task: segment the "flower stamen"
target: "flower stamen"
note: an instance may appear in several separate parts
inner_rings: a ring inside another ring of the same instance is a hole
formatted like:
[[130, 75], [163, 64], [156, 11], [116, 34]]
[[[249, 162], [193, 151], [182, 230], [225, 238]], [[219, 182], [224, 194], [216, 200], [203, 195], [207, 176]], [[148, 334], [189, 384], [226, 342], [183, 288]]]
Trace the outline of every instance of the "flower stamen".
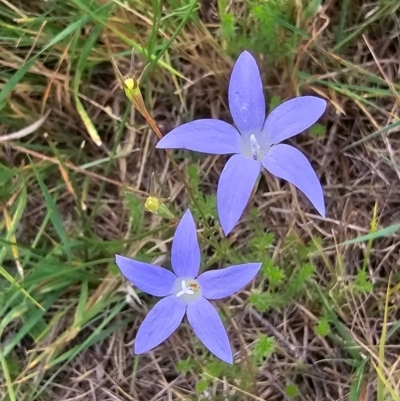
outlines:
[[176, 296], [176, 297], [180, 297], [187, 294], [188, 295], [194, 295], [195, 292], [192, 290], [191, 286], [187, 287], [186, 284], [185, 280], [182, 280], [181, 285], [182, 290], [177, 293]]
[[259, 156], [260, 146], [254, 134], [251, 134], [250, 137], [250, 144], [251, 148], [252, 156], [254, 160], [258, 160]]

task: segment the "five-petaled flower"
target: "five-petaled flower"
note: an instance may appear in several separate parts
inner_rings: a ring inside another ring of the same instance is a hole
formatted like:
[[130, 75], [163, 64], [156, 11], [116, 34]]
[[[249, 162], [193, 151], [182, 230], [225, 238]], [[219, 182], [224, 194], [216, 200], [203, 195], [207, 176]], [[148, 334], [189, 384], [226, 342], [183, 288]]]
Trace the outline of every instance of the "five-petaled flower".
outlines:
[[185, 314], [195, 333], [206, 348], [225, 362], [232, 363], [233, 357], [227, 334], [220, 318], [216, 310], [207, 299], [215, 300], [227, 297], [244, 287], [254, 278], [261, 267], [261, 263], [248, 263], [217, 270], [208, 271], [198, 275], [201, 257], [195, 225], [191, 212], [187, 210], [177, 228], [173, 239], [171, 255], [171, 263], [175, 274], [168, 270], [163, 268], [116, 255], [116, 262], [123, 275], [138, 288], [151, 295], [163, 297], [150, 311], [139, 328], [135, 341], [134, 350], [135, 354], [141, 354], [149, 351], [165, 340], [177, 329]]
[[235, 154], [227, 162], [221, 174], [217, 190], [217, 204], [220, 223], [226, 235], [234, 228], [241, 216], [248, 202], [262, 167], [277, 177], [286, 180], [294, 185], [304, 193], [321, 215], [325, 217], [325, 208], [322, 187], [311, 165], [303, 154], [293, 147], [281, 142], [302, 132], [318, 121], [326, 108], [326, 102], [318, 97], [304, 96], [292, 99], [283, 103], [277, 107], [265, 118], [265, 101], [260, 74], [255, 59], [245, 50], [236, 62], [231, 75], [228, 94], [229, 106], [236, 128], [226, 122], [215, 119], [201, 119], [184, 124], [174, 129], [158, 142], [156, 148], [169, 149], [179, 148], [212, 154]]

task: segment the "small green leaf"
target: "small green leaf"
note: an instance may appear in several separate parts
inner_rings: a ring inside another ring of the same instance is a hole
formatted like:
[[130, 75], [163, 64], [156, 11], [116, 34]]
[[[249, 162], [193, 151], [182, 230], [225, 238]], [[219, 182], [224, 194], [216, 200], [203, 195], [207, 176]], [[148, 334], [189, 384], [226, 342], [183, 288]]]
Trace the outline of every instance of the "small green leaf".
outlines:
[[315, 327], [315, 333], [320, 336], [322, 337], [326, 337], [330, 332], [330, 322], [328, 316], [323, 316], [318, 322], [316, 326]]
[[179, 360], [176, 366], [177, 369], [180, 373], [185, 374], [186, 374], [195, 370], [196, 366], [196, 362], [195, 361], [192, 357], [187, 357], [189, 358]]
[[283, 271], [277, 266], [273, 263], [272, 259], [269, 258], [268, 260], [264, 261], [263, 265], [262, 266], [262, 273], [267, 280], [268, 280], [270, 285], [272, 286], [276, 286], [282, 283], [285, 277], [285, 275]]
[[204, 393], [204, 392], [212, 383], [212, 378], [207, 377], [203, 377], [197, 382], [196, 387], [196, 391], [199, 393]]
[[256, 310], [262, 313], [266, 311], [270, 306], [271, 308], [271, 298], [269, 294], [265, 293], [258, 292], [254, 292], [250, 295], [249, 300], [249, 302], [254, 306]]
[[324, 126], [320, 124], [316, 124], [312, 126], [311, 126], [309, 130], [310, 135], [315, 138], [320, 138], [324, 136], [326, 131], [326, 130]]
[[266, 359], [270, 357], [275, 350], [275, 342], [274, 338], [266, 336], [267, 335], [260, 335], [257, 339], [255, 343], [254, 347], [252, 351], [252, 355], [254, 359], [256, 364], [259, 365]]
[[293, 384], [290, 384], [286, 385], [284, 390], [287, 396], [293, 398], [298, 397], [299, 395], [299, 390], [297, 385]]
[[355, 279], [353, 283], [354, 285], [354, 291], [361, 294], [367, 294], [371, 292], [373, 288], [373, 284], [369, 281], [369, 278], [367, 272], [363, 269], [358, 272]]
[[271, 97], [269, 101], [270, 112], [282, 103], [282, 101], [280, 97], [275, 95]]

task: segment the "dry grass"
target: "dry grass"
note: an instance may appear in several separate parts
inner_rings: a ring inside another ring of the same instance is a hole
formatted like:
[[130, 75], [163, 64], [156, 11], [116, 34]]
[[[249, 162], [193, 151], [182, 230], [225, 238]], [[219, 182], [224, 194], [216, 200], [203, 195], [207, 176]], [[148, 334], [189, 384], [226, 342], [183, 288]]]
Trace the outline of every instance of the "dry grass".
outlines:
[[[14, 89], [4, 110], [3, 132], [9, 132], [33, 122], [43, 108], [52, 110], [41, 132], [2, 146], [1, 161], [25, 177], [29, 192], [27, 205], [16, 234], [19, 246], [32, 245], [48, 212], [27, 155], [31, 157], [55, 199], [67, 235], [75, 241], [88, 226], [92, 235], [82, 235], [93, 250], [79, 250], [72, 264], [100, 261], [78, 274], [87, 275], [88, 295], [85, 312], [108, 297], [124, 295], [129, 307], [118, 297], [122, 309], [110, 320], [116, 328], [90, 345], [87, 341], [96, 331], [100, 320], [76, 323], [82, 292], [79, 280], [74, 280], [47, 309], [44, 319], [49, 331], [36, 336], [28, 332], [10, 354], [17, 367], [12, 379], [18, 400], [116, 400], [155, 401], [211, 399], [216, 400], [398, 400], [400, 391], [399, 270], [400, 235], [396, 234], [350, 245], [342, 243], [400, 222], [400, 141], [398, 137], [400, 52], [398, 6], [387, 1], [377, 6], [378, 19], [368, 16], [372, 5], [349, 6], [345, 37], [367, 22], [365, 29], [339, 51], [333, 50], [342, 13], [335, 1], [327, 1], [317, 16], [302, 20], [304, 10], [296, 9], [297, 27], [310, 36], [298, 45], [293, 65], [284, 56], [273, 65], [266, 54], [258, 53], [267, 93], [286, 99], [300, 93], [314, 93], [327, 99], [331, 105], [321, 122], [327, 130], [319, 139], [305, 133], [292, 141], [314, 164], [324, 186], [328, 217], [322, 220], [295, 189], [265, 173], [254, 199], [260, 224], [276, 236], [271, 255], [279, 266], [290, 258], [286, 240], [289, 236], [304, 244], [324, 238], [313, 258], [317, 271], [314, 281], [323, 296], [312, 285], [291, 305], [261, 313], [247, 303], [250, 290], [243, 291], [223, 306], [235, 355], [236, 371], [214, 376], [203, 390], [196, 386], [207, 377], [207, 358], [186, 325], [153, 352], [139, 358], [132, 355], [132, 344], [137, 328], [153, 300], [140, 297], [110, 271], [104, 258], [112, 258], [115, 251], [134, 256], [140, 253], [159, 259], [159, 253], [167, 250], [172, 231], [157, 216], [147, 215], [139, 233], [127, 207], [124, 192], [128, 189], [142, 200], [150, 190], [150, 176], [154, 172], [175, 211], [188, 206], [188, 197], [167, 156], [154, 148], [157, 138], [137, 111], [130, 108], [124, 117], [127, 102], [117, 83], [109, 56], [114, 56], [122, 73], [130, 73], [129, 48], [147, 44], [152, 36], [152, 10], [146, 2], [116, 3], [86, 63], [93, 66], [84, 68], [78, 95], [103, 144], [96, 147], [78, 110], [73, 88], [82, 43], [60, 42]], [[151, 68], [141, 85], [146, 105], [163, 133], [192, 118], [213, 117], [231, 122], [226, 99], [228, 78], [234, 59], [228, 55], [230, 46], [218, 36], [219, 21], [216, 2], [204, 2], [197, 18], [188, 21], [162, 59], [165, 65]], [[201, 187], [207, 193], [214, 193], [224, 157], [204, 157], [195, 160], [201, 172]], [[249, 366], [249, 357], [260, 333], [276, 339], [275, 351], [262, 364]], [[21, 66], [29, 47], [16, 48], [2, 43], [0, 63], [9, 75]], [[20, 15], [42, 15], [47, 5], [18, 2], [14, 7], [3, 1], [2, 8], [19, 10]], [[161, 13], [172, 21], [161, 25], [157, 36], [169, 41], [178, 23], [168, 6]], [[235, 231], [233, 247], [245, 247], [249, 237], [249, 213]], [[26, 321], [24, 317], [12, 320], [0, 334], [3, 348]], [[355, 283], [358, 273], [364, 266], [374, 290], [358, 293]], [[44, 24], [41, 32], [35, 23], [33, 54], [52, 37]], [[38, 246], [45, 253], [54, 243], [55, 229], [46, 226]], [[332, 332], [324, 338], [315, 332], [322, 316], [328, 314]], [[195, 365], [188, 373], [179, 373], [176, 363], [196, 354]], [[228, 2], [227, 7], [238, 17], [249, 13], [245, 2]], [[17, 192], [11, 186], [3, 201], [3, 210], [11, 210]], [[4, 389], [4, 400], [12, 400], [5, 376], [0, 381], [0, 395]], [[88, 24], [77, 37], [82, 41], [89, 40], [94, 26]], [[183, 172], [193, 161], [184, 157], [177, 160]], [[74, 356], [53, 364], [57, 357], [76, 349]], [[135, 57], [136, 74], [143, 69], [143, 56]], [[104, 158], [112, 160], [87, 169], [84, 165]], [[297, 385], [298, 395], [288, 395], [291, 384]], [[70, 1], [67, 8], [80, 9], [78, 1]], [[394, 125], [380, 136], [371, 134]], [[112, 303], [105, 303], [105, 311], [113, 310]], [[50, 283], [43, 279], [38, 286], [44, 288]], [[8, 82], [0, 76], [0, 89]], [[40, 288], [28, 289], [38, 295]], [[382, 385], [388, 398], [382, 398]]]

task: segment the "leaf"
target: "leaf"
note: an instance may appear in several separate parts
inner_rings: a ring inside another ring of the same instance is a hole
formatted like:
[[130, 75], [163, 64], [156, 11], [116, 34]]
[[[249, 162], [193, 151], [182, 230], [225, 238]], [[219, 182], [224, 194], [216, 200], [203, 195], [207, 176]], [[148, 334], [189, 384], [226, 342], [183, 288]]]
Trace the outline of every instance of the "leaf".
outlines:
[[400, 224], [395, 224], [380, 230], [364, 235], [360, 236], [356, 238], [345, 241], [339, 244], [340, 245], [350, 245], [362, 242], [371, 240], [382, 237], [386, 237], [390, 235], [395, 233], [400, 230]]
[[2, 373], [4, 374], [7, 390], [8, 388], [8, 393], [10, 401], [16, 401], [16, 398], [14, 390], [12, 381], [8, 367], [7, 363], [1, 349], [0, 350], [0, 361], [2, 369]]
[[[376, 131], [357, 141], [343, 148], [344, 151], [352, 148], [369, 140], [377, 136], [383, 135], [384, 134], [394, 129], [395, 128], [400, 126], [400, 120], [397, 121], [386, 126], [377, 131]], [[398, 132], [399, 128], [395, 131], [391, 131], [394, 132]]]
[[79, 58], [77, 67], [74, 78], [73, 85], [74, 98], [75, 100], [77, 110], [84, 124], [89, 135], [93, 141], [97, 146], [101, 146], [102, 142], [97, 130], [85, 109], [82, 103], [78, 97], [79, 87], [81, 80], [82, 74], [89, 56], [96, 43], [97, 40], [103, 30], [103, 25], [97, 24], [94, 28], [82, 49]]
[[349, 240], [347, 240], [337, 245], [330, 246], [318, 251], [318, 252], [332, 249], [336, 249], [337, 246], [346, 245], [351, 245], [363, 242], [372, 240], [383, 237], [386, 237], [400, 231], [400, 223], [399, 223], [392, 225], [380, 230], [372, 232], [369, 233]]
[[45, 122], [48, 117], [50, 113], [49, 109], [44, 115], [35, 122], [28, 126], [18, 131], [5, 135], [1, 135], [0, 138], [0, 143], [3, 142], [19, 139], [28, 135], [34, 132]]
[[63, 221], [59, 213], [55, 202], [39, 173], [36, 169], [33, 163], [31, 162], [32, 167], [44, 197], [47, 209], [50, 216], [50, 219], [56, 231], [60, 238], [69, 261], [71, 262], [72, 258], [70, 240], [69, 242], [68, 236], [65, 230]]

